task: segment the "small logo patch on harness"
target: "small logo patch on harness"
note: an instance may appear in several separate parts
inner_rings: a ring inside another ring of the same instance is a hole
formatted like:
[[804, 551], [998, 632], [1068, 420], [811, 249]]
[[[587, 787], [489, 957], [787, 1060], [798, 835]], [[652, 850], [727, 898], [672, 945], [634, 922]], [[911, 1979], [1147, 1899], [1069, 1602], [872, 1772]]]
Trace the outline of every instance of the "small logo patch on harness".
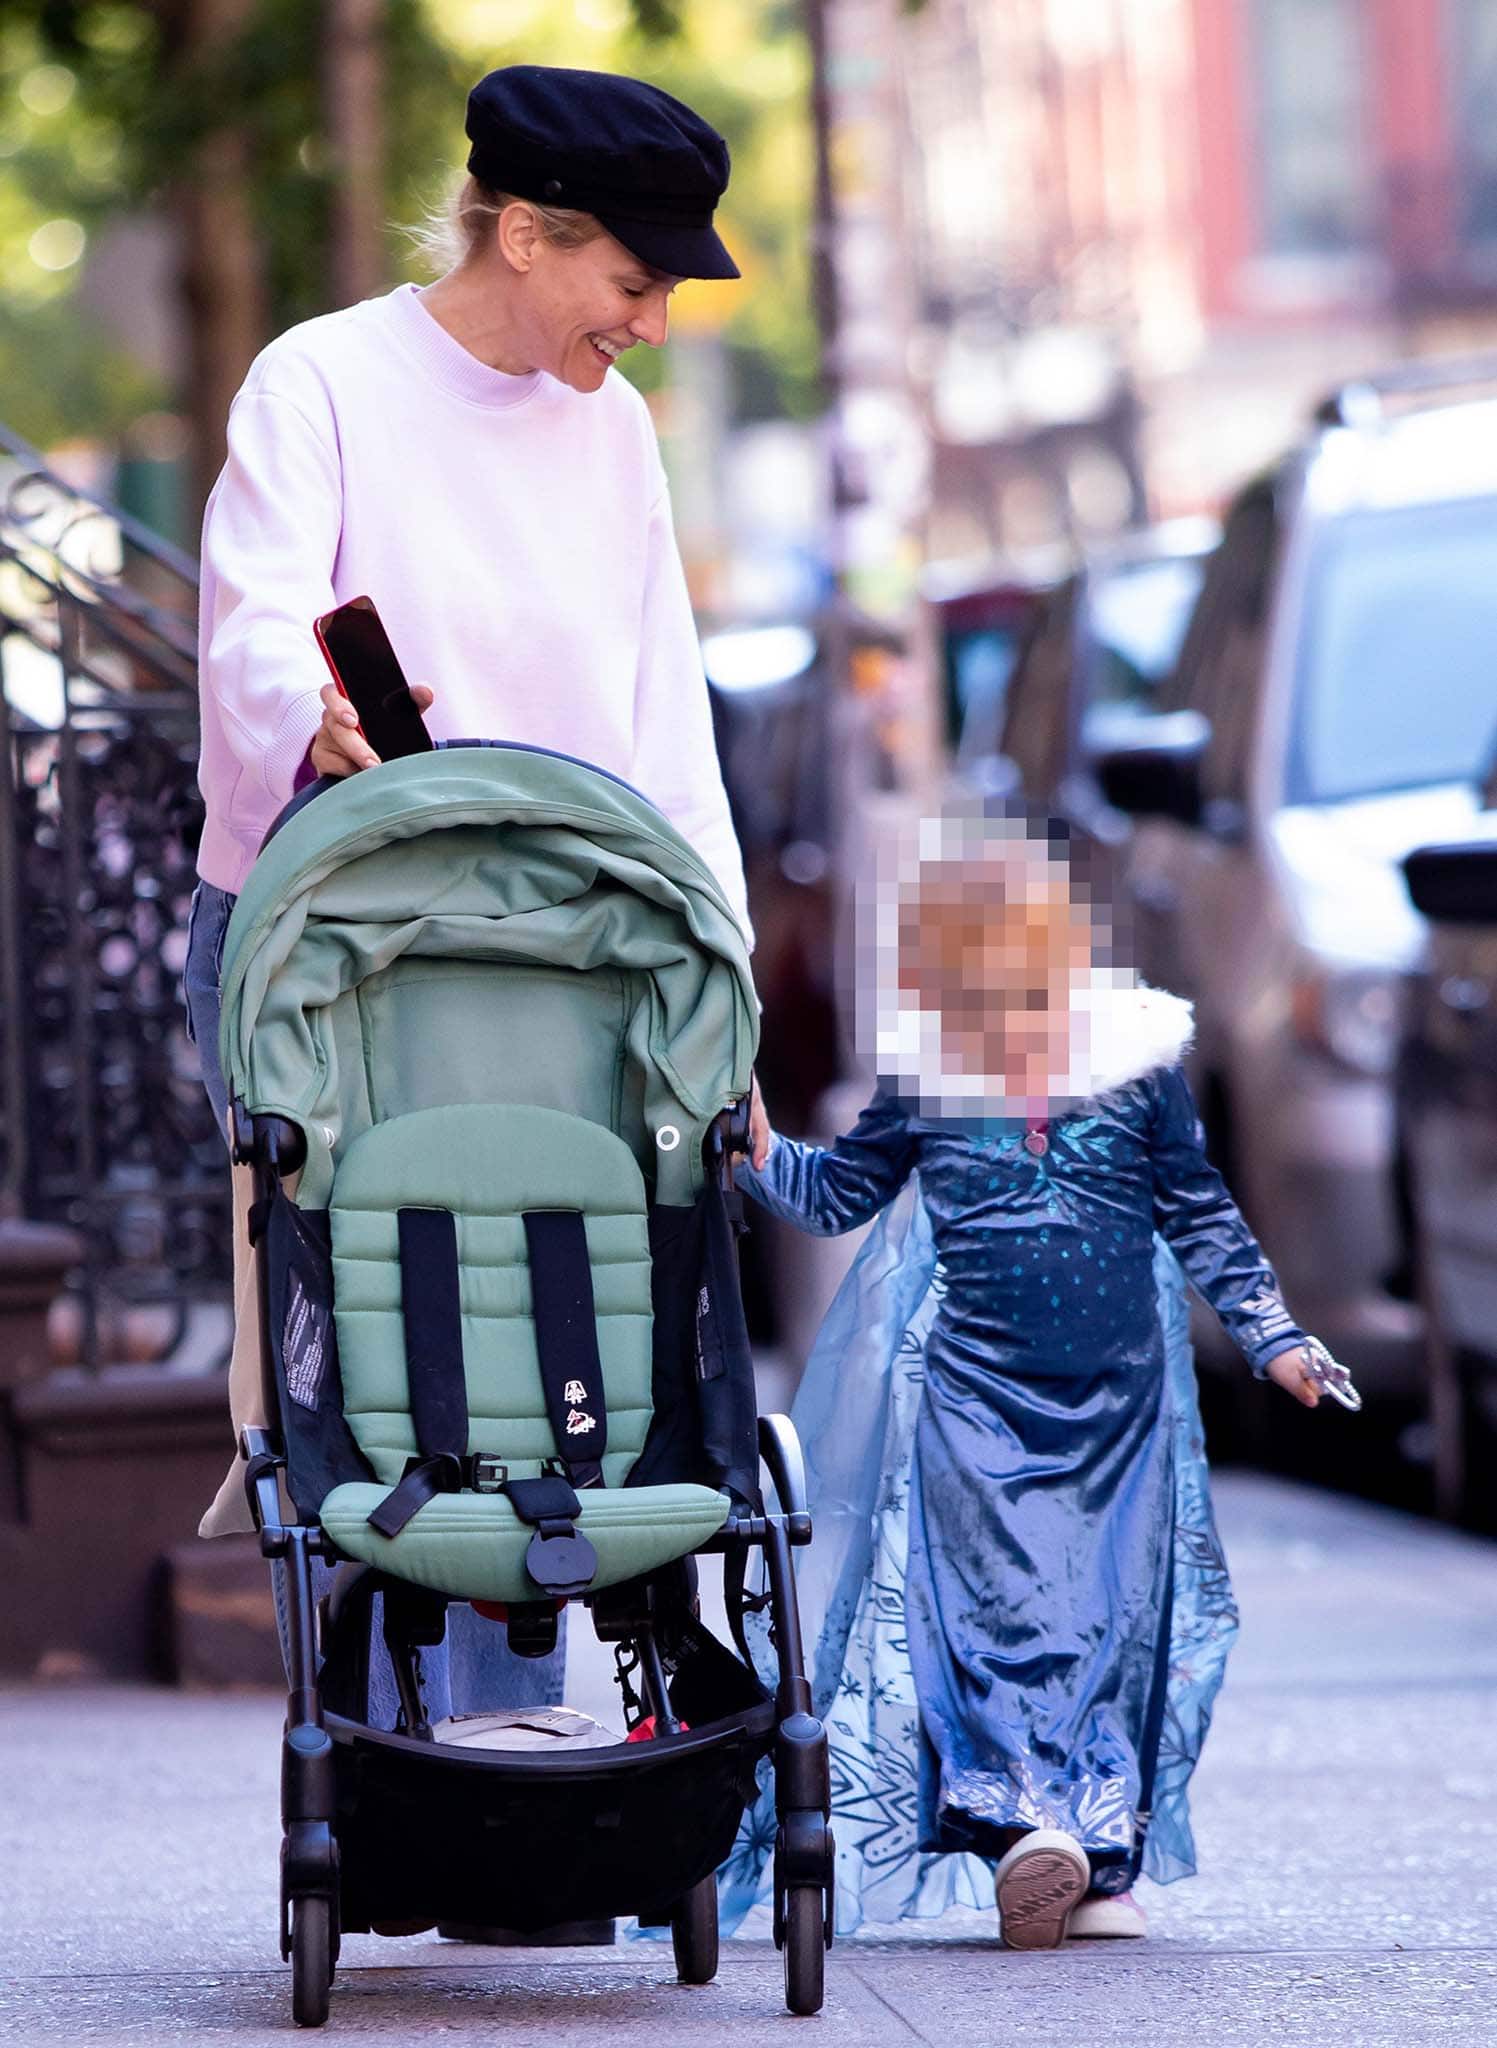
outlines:
[[564, 1389], [563, 1398], [570, 1403], [579, 1403], [586, 1402], [588, 1398], [587, 1390], [582, 1382], [576, 1378], [567, 1381]]
[[566, 1429], [568, 1436], [580, 1435], [596, 1428], [596, 1418], [573, 1407], [567, 1415]]

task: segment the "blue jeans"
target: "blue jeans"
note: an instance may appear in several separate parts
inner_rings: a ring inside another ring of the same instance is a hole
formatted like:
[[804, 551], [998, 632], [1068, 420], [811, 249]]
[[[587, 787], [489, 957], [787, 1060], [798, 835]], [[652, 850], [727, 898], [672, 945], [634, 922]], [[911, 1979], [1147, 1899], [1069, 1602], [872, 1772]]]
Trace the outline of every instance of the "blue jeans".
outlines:
[[183, 990], [187, 1035], [197, 1048], [201, 1075], [221, 1135], [226, 1132], [227, 1086], [221, 1067], [218, 1044], [221, 966], [226, 932], [235, 897], [207, 882], [198, 882], [189, 911], [187, 950], [183, 975]]
[[[520, 1659], [509, 1652], [502, 1625], [482, 1618], [465, 1602], [450, 1607], [446, 1642], [422, 1653], [424, 1692], [432, 1721], [451, 1713], [559, 1703], [563, 1696], [565, 1668], [564, 1631], [553, 1654], [541, 1659]], [[220, 980], [225, 936], [235, 897], [209, 883], [200, 882], [192, 900], [183, 983], [188, 1036], [197, 1046], [202, 1077], [219, 1130], [226, 1134], [228, 1092], [219, 1057]], [[393, 1729], [399, 1699], [382, 1635], [382, 1600], [375, 1598], [370, 1663], [369, 1724]], [[283, 1564], [275, 1563], [271, 1573], [283, 1659], [288, 1655]], [[313, 1597], [322, 1597], [331, 1575], [327, 1565], [313, 1561]]]

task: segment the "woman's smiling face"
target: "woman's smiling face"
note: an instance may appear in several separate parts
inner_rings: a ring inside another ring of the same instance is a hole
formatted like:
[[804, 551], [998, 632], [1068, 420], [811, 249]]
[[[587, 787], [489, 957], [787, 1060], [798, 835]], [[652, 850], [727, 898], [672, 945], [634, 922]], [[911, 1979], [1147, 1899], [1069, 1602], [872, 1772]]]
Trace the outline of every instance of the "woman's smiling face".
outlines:
[[600, 390], [611, 364], [636, 343], [660, 347], [668, 336], [668, 300], [678, 280], [647, 267], [604, 231], [577, 247], [563, 247], [538, 238], [531, 244], [519, 284], [517, 310], [533, 366], [582, 393]]

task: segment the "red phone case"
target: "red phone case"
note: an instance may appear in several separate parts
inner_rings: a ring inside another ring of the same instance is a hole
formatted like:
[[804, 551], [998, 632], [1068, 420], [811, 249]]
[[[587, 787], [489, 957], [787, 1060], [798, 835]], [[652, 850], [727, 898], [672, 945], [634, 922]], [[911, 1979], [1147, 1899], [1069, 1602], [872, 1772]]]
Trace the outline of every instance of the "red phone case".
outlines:
[[[359, 734], [381, 759], [392, 759], [432, 748], [433, 742], [397, 656], [371, 599], [360, 596], [313, 620], [314, 633], [339, 695], [354, 708]], [[339, 667], [339, 657], [355, 663], [346, 681]]]
[[[332, 614], [326, 614], [314, 619], [313, 625], [314, 635], [334, 684], [345, 701], [351, 703], [352, 701], [326, 643], [323, 631], [324, 619]], [[363, 734], [362, 724], [357, 729]]]

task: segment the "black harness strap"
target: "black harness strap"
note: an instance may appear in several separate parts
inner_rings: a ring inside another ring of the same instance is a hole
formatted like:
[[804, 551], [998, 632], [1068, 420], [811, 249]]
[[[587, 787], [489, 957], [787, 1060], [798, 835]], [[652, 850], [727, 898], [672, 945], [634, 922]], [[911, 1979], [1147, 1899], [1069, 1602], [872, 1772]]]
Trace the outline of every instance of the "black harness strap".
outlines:
[[467, 1452], [468, 1410], [463, 1348], [460, 1278], [455, 1215], [443, 1209], [409, 1208], [397, 1211], [404, 1333], [410, 1407], [419, 1451], [427, 1458], [449, 1455], [460, 1458]]
[[443, 1209], [398, 1210], [402, 1303], [410, 1407], [419, 1449], [396, 1486], [366, 1519], [371, 1527], [393, 1539], [436, 1494], [470, 1489], [505, 1493], [519, 1518], [535, 1530], [525, 1560], [528, 1576], [547, 1593], [563, 1597], [586, 1590], [598, 1568], [597, 1552], [576, 1526], [581, 1510], [576, 1489], [601, 1485], [607, 1421], [585, 1226], [580, 1211], [526, 1212], [525, 1216], [537, 1347], [547, 1411], [566, 1474], [514, 1481], [493, 1454], [467, 1454], [468, 1412], [463, 1352], [460, 1278], [455, 1217]]
[[460, 1278], [455, 1217], [449, 1210], [412, 1208], [397, 1211], [402, 1305], [409, 1403], [420, 1455], [408, 1464], [400, 1483], [366, 1519], [380, 1533], [393, 1539], [435, 1494], [462, 1488], [468, 1436], [467, 1394], [463, 1352]]
[[607, 1412], [597, 1338], [595, 1302], [584, 1220], [580, 1211], [526, 1211], [523, 1216], [528, 1247], [536, 1341], [547, 1412], [559, 1455], [571, 1484], [580, 1490], [602, 1484], [602, 1458], [607, 1444]]
[[367, 1524], [390, 1539], [398, 1536], [420, 1509], [439, 1493], [461, 1490], [462, 1462], [444, 1453], [436, 1458], [411, 1458], [399, 1483], [366, 1518]]

